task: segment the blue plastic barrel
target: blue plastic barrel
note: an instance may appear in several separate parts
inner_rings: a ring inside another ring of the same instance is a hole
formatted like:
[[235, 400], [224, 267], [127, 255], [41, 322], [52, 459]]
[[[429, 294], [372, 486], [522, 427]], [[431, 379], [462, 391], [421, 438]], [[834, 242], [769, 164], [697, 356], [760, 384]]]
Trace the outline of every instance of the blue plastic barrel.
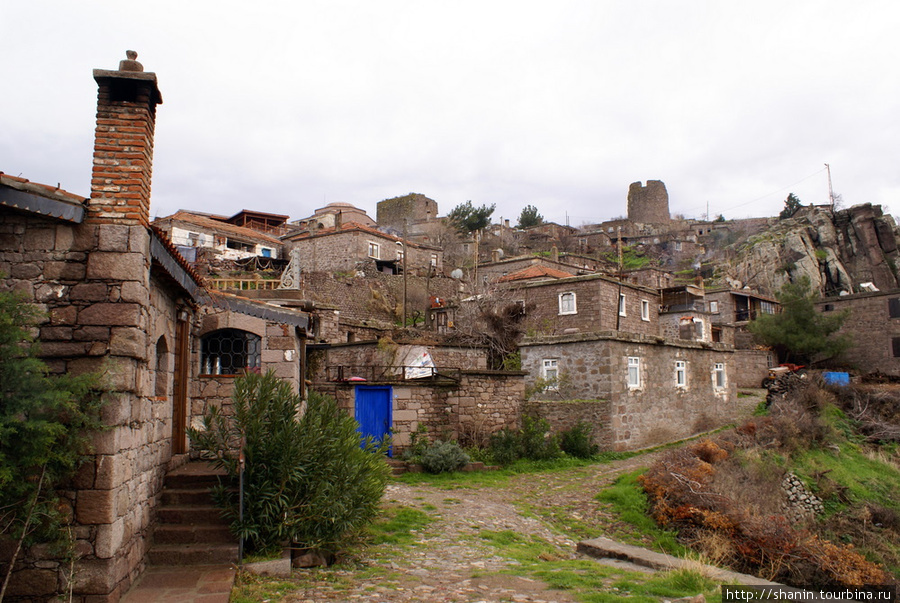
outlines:
[[824, 372], [823, 377], [826, 384], [838, 386], [845, 386], [850, 384], [850, 375], [846, 372]]

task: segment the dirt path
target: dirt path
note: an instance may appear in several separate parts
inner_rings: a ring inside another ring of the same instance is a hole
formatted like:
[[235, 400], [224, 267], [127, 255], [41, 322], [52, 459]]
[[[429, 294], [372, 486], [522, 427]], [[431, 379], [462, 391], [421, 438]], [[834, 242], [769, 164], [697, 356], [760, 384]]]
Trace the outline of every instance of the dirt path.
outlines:
[[488, 532], [512, 532], [519, 535], [535, 536], [555, 545], [557, 558], [576, 558], [575, 545], [586, 533], [608, 533], [617, 531], [615, 520], [593, 497], [619, 475], [650, 463], [656, 455], [648, 454], [626, 460], [551, 473], [514, 476], [504, 487], [471, 487], [451, 489], [428, 485], [391, 482], [385, 494], [385, 507], [417, 509], [428, 514], [432, 522], [417, 534], [416, 543], [406, 547], [381, 546], [368, 549], [356, 568], [337, 568], [294, 571], [303, 581], [303, 588], [283, 600], [295, 603], [334, 601], [436, 602], [519, 601], [568, 603], [574, 601], [567, 592], [549, 590], [544, 583], [525, 577], [496, 573], [516, 568], [516, 559], [502, 555], [480, 536]]

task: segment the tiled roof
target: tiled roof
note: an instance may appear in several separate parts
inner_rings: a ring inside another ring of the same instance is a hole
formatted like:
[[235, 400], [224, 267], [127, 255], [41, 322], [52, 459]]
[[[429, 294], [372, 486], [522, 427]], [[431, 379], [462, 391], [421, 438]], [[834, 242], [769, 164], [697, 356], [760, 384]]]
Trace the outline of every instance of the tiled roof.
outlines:
[[551, 278], [553, 279], [568, 278], [574, 275], [563, 271], [541, 265], [533, 265], [500, 278], [498, 282], [507, 282], [534, 279], [537, 278]]
[[204, 280], [190, 263], [179, 253], [166, 232], [151, 224], [150, 228], [152, 232], [175, 261], [190, 277], [196, 283], [198, 287], [205, 287]]
[[22, 210], [80, 223], [83, 218], [87, 200], [86, 198], [66, 191], [60, 188], [38, 183], [31, 182], [26, 179], [0, 172], [0, 185], [13, 189], [0, 200], [0, 204]]
[[179, 211], [169, 216], [155, 220], [154, 222], [175, 221], [190, 224], [220, 233], [229, 234], [243, 238], [258, 241], [263, 241], [272, 245], [279, 245], [282, 243], [277, 239], [252, 229], [224, 222], [205, 216], [182, 210]]

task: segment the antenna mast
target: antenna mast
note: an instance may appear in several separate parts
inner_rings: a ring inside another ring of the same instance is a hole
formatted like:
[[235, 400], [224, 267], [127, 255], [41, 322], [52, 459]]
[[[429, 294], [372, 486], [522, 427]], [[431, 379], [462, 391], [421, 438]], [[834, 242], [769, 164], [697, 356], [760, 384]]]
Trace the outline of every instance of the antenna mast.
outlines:
[[831, 207], [832, 213], [834, 210], [834, 205], [835, 203], [831, 177], [830, 167], [829, 164], [825, 163], [826, 171], [827, 169], [827, 174], [829, 194], [829, 199]]

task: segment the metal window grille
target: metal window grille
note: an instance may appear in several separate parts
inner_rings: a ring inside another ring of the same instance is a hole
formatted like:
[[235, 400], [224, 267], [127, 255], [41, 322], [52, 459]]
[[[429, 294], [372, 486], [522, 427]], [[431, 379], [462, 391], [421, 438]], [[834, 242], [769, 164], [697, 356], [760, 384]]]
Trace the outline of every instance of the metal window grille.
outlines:
[[201, 373], [211, 375], [232, 375], [241, 373], [247, 370], [260, 369], [261, 365], [261, 338], [252, 333], [235, 329], [223, 329], [206, 334], [201, 340]]

